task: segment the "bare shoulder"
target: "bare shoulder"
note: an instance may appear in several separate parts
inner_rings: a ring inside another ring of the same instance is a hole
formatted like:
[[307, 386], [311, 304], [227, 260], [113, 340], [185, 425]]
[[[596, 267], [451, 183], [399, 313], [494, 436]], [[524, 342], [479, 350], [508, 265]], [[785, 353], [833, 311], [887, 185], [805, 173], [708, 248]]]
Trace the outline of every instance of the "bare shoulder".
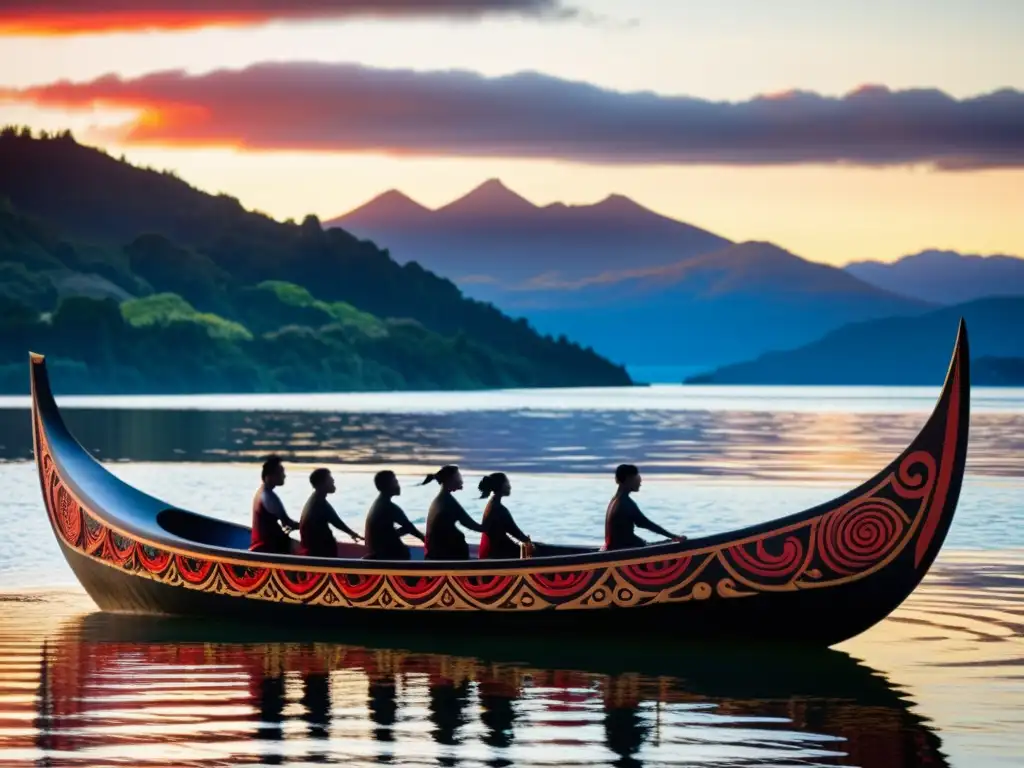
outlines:
[[270, 508], [280, 508], [282, 505], [279, 497], [273, 489], [264, 488], [260, 490], [261, 496], [261, 500], [265, 507]]

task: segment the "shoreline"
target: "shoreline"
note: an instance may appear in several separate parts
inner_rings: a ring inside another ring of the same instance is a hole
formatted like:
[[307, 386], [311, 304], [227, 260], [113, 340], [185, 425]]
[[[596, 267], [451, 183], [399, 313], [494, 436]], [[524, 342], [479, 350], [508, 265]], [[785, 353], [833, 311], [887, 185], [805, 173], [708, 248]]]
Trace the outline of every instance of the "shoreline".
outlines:
[[[820, 412], [880, 414], [931, 413], [940, 385], [709, 385], [653, 384], [649, 385], [511, 388], [504, 389], [363, 391], [298, 393], [118, 394], [57, 394], [58, 405], [65, 410], [133, 410], [194, 411], [215, 413], [264, 412], [343, 412], [366, 414], [429, 414], [436, 415], [511, 410], [551, 412], [602, 411], [729, 411], [815, 413]], [[1024, 387], [972, 387], [972, 412], [1024, 414]], [[0, 410], [29, 411], [30, 395], [1, 394]]]

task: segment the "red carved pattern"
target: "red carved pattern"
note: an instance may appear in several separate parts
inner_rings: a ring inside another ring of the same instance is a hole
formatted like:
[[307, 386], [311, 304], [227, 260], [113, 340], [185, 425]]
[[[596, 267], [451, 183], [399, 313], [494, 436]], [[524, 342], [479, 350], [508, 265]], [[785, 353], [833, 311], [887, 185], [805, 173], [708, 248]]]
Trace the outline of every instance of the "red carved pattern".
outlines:
[[941, 465], [936, 476], [936, 489], [915, 547], [914, 567], [919, 567], [927, 554], [937, 530], [947, 503], [947, 496], [952, 485], [953, 471], [959, 439], [960, 383], [959, 351], [957, 351], [957, 365], [953, 373], [952, 385], [944, 430], [944, 444], [946, 448], [941, 457]]
[[931, 454], [925, 451], [914, 451], [903, 458], [892, 481], [892, 486], [895, 492], [904, 499], [920, 499], [926, 497], [930, 492], [936, 480], [936, 460]]
[[314, 593], [327, 579], [326, 574], [306, 571], [293, 571], [280, 569], [275, 571], [279, 584], [295, 597], [303, 597]]
[[136, 551], [138, 560], [143, 569], [152, 574], [162, 574], [167, 568], [172, 560], [171, 554], [165, 551], [146, 545], [139, 544]]
[[331, 573], [331, 579], [344, 596], [350, 600], [358, 600], [371, 594], [376, 590], [383, 580], [383, 576], [378, 574], [341, 573]]
[[737, 545], [726, 549], [724, 553], [735, 566], [750, 574], [770, 579], [785, 579], [796, 575], [805, 561], [805, 546], [796, 535], [789, 534], [784, 536], [773, 536], [757, 540], [753, 545], [747, 544]]
[[205, 583], [213, 571], [214, 565], [211, 561], [180, 555], [174, 555], [174, 562], [178, 572], [184, 581], [191, 584], [197, 585]]
[[136, 546], [136, 542], [133, 540], [113, 531], [108, 531], [106, 538], [106, 547], [107, 559], [120, 565], [124, 566], [130, 562], [135, 552]]
[[647, 587], [662, 588], [676, 584], [686, 574], [694, 560], [692, 556], [687, 556], [669, 560], [621, 566], [617, 572], [638, 587]]
[[510, 588], [515, 581], [515, 577], [508, 575], [483, 575], [479, 576], [455, 576], [451, 579], [465, 594], [475, 599], [484, 600], [501, 598], [510, 592]]
[[108, 529], [97, 520], [85, 512], [84, 517], [85, 551], [87, 554], [94, 555], [101, 553], [105, 550], [106, 541], [109, 533]]
[[387, 581], [394, 592], [404, 599], [413, 603], [426, 601], [438, 591], [446, 581], [446, 576], [442, 575], [435, 576], [388, 576]]
[[526, 575], [527, 580], [535, 591], [546, 598], [557, 600], [570, 599], [583, 593], [597, 578], [598, 574], [604, 574], [604, 568], [578, 571], [563, 571], [552, 573], [531, 573]]
[[241, 593], [246, 594], [260, 589], [270, 577], [271, 569], [262, 567], [254, 567], [219, 563], [220, 574], [231, 588]]
[[55, 492], [56, 501], [53, 506], [55, 513], [54, 517], [62, 535], [68, 544], [75, 547], [79, 546], [82, 534], [83, 525], [81, 508], [62, 485], [58, 485]]
[[891, 500], [880, 497], [871, 497], [858, 500], [847, 506], [825, 515], [818, 528], [818, 551], [823, 562], [834, 572], [847, 575], [865, 571], [878, 564], [896, 547], [906, 532], [909, 521], [900, 506]]

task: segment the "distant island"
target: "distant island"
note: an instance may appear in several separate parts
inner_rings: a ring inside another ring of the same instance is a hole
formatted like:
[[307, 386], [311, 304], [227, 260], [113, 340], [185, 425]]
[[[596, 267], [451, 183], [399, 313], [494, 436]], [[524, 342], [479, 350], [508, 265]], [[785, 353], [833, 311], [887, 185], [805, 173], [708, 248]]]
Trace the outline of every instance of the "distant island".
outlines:
[[1024, 386], [1024, 301], [1024, 296], [986, 298], [938, 310], [916, 317], [896, 317], [851, 324], [827, 334], [817, 341], [793, 350], [772, 352], [746, 362], [726, 366], [687, 378], [685, 383], [697, 384], [792, 385], [937, 385], [942, 384], [959, 318], [964, 317], [967, 323], [972, 361], [971, 381], [978, 386]]
[[464, 389], [506, 387], [631, 385], [626, 369], [565, 338], [541, 335], [524, 319], [512, 319], [490, 304], [466, 298], [454, 284], [414, 263], [399, 265], [383, 250], [340, 229], [324, 230], [316, 216], [282, 223], [243, 208], [234, 198], [200, 192], [171, 173], [139, 168], [76, 142], [70, 132], [34, 135], [25, 127], [0, 130], [0, 393], [27, 393], [27, 351], [47, 354], [59, 393], [164, 393]]

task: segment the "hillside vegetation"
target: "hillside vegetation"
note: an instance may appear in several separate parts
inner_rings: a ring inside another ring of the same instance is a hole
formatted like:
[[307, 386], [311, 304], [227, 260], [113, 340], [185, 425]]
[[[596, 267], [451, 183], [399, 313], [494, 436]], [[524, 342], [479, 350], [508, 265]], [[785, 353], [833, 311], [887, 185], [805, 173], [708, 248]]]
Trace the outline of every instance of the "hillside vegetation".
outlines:
[[316, 218], [284, 223], [245, 209], [233, 198], [202, 193], [171, 174], [142, 169], [76, 143], [69, 133], [34, 137], [24, 128], [0, 131], [0, 392], [27, 392], [26, 356], [29, 349], [49, 355], [56, 367], [55, 386], [62, 392], [114, 392], [318, 391], [603, 385], [630, 384], [625, 369], [568, 340], [539, 335], [524, 319], [513, 320], [489, 304], [465, 298], [454, 284], [412, 263], [400, 267], [385, 250], [336, 228], [325, 232]]

